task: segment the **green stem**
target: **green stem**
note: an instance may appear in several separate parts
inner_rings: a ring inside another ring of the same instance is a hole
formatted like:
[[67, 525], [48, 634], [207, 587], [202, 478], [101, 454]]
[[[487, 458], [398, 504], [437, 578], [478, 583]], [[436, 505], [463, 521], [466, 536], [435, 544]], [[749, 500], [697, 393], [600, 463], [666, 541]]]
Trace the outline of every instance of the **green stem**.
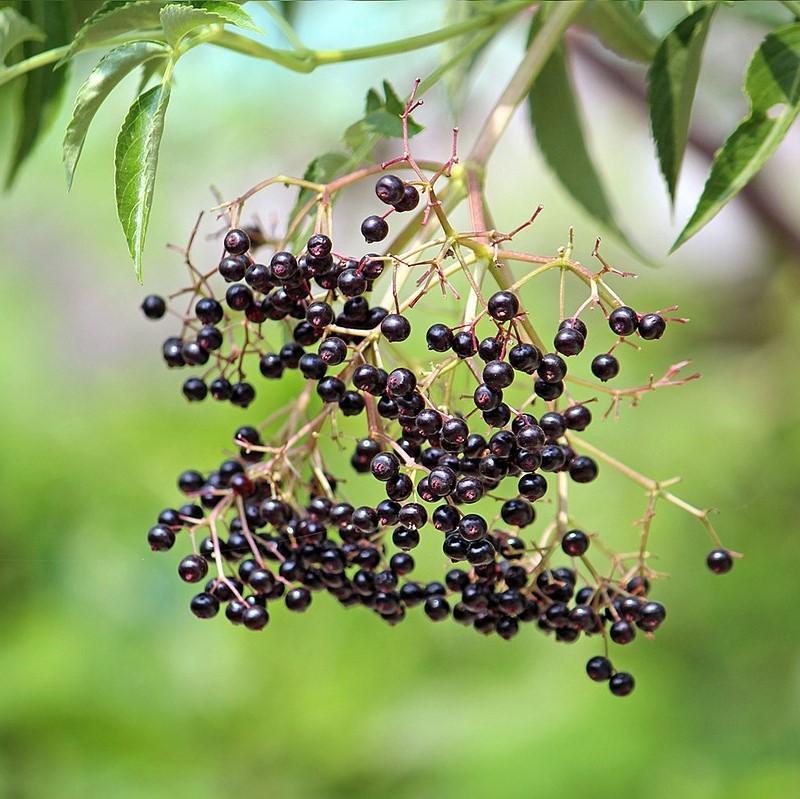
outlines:
[[472, 18], [434, 31], [389, 42], [346, 50], [315, 51], [313, 55], [315, 66], [403, 53], [427, 47], [484, 27], [493, 20], [510, 16], [532, 4], [526, 0], [512, 0], [512, 2], [499, 4], [494, 8], [488, 8], [481, 14]]
[[253, 40], [227, 30], [220, 33], [210, 40], [213, 44], [247, 55], [272, 61], [296, 72], [309, 73], [320, 66], [403, 53], [431, 46], [481, 28], [514, 15], [532, 4], [527, 0], [510, 0], [487, 10], [479, 16], [427, 33], [369, 46], [338, 50], [289, 51], [272, 48]]
[[524, 99], [554, 50], [560, 42], [564, 33], [584, 4], [584, 0], [572, 0], [572, 2], [557, 3], [554, 8], [532, 40], [524, 57], [503, 93], [485, 122], [474, 145], [468, 161], [480, 166], [484, 166], [509, 123], [516, 109]]
[[64, 46], [39, 53], [5, 68], [0, 67], [0, 86], [28, 72], [58, 61], [69, 51], [71, 45], [64, 45]]

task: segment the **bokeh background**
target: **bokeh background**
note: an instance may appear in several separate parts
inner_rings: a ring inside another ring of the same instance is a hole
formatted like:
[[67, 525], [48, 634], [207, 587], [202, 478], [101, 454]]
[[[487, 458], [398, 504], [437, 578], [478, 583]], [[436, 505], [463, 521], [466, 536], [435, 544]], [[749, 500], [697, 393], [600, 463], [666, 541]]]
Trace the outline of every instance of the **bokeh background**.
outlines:
[[[624, 288], [629, 302], [642, 309], [677, 303], [692, 322], [624, 364], [626, 382], [690, 356], [703, 380], [647, 397], [639, 407], [591, 428], [590, 439], [655, 478], [683, 475], [682, 494], [696, 504], [721, 509], [715, 520], [727, 545], [746, 554], [728, 577], [716, 578], [703, 566], [708, 543], [699, 524], [668, 507], [658, 516], [652, 540], [660, 568], [672, 575], [655, 592], [670, 612], [655, 642], [641, 639], [616, 657], [638, 679], [635, 695], [620, 701], [584, 677], [583, 666], [597, 642], [560, 645], [527, 628], [511, 643], [480, 637], [454, 624], [433, 626], [419, 612], [391, 630], [358, 609], [346, 612], [324, 597], [298, 618], [278, 610], [262, 635], [191, 617], [186, 606], [193, 590], [176, 579], [174, 554], [150, 555], [144, 537], [158, 510], [177, 501], [173, 478], [184, 467], [212, 468], [234, 427], [291, 398], [292, 386], [264, 391], [249, 411], [183, 401], [179, 375], [162, 367], [158, 348], [170, 325], [145, 322], [137, 308], [143, 293], [181, 286], [182, 265], [163, 245], [184, 242], [198, 210], [212, 205], [211, 183], [228, 197], [274, 172], [301, 173], [313, 154], [334, 148], [343, 129], [360, 116], [365, 91], [385, 76], [402, 92], [438, 63], [435, 50], [324, 69], [303, 77], [222, 51], [201, 47], [180, 63], [163, 146], [142, 290], [134, 279], [113, 207], [112, 142], [136, 83], [123, 83], [95, 121], [72, 194], [63, 188], [59, 144], [66, 119], [57, 119], [12, 193], [0, 197], [0, 334], [2, 338], [0, 506], [0, 797], [200, 798], [243, 794], [306, 799], [346, 797], [627, 796], [743, 799], [800, 795], [800, 639], [797, 619], [800, 414], [797, 361], [800, 284], [800, 128], [792, 132], [747, 197], [740, 197], [675, 257], [662, 257], [701, 190], [708, 163], [702, 147], [690, 149], [673, 224], [649, 139], [646, 115], [621, 78], [642, 86], [642, 71], [599, 52], [592, 41], [578, 35], [573, 65], [597, 160], [624, 225], [661, 267], [642, 266], [608, 240], [606, 254], [642, 277]], [[535, 151], [524, 113], [519, 113], [491, 163], [490, 196], [499, 227], [511, 228], [541, 202], [546, 212], [519, 245], [547, 254], [563, 243], [570, 223], [578, 229], [578, 257], [587, 258], [598, 228], [565, 194]], [[407, 35], [439, 23], [447, 7], [441, 2], [300, 3], [297, 29], [310, 46], [348, 46]], [[747, 58], [765, 29], [743, 14], [719, 13], [701, 81], [695, 135], [716, 146], [746, 109], [739, 90]], [[524, 46], [521, 24], [505, 33], [480, 62], [458, 117], [466, 146]], [[645, 507], [640, 492], [607, 471], [580, 498], [596, 529], [635, 541], [633, 522]], [[417, 152], [430, 157], [446, 154], [452, 117], [443, 91], [426, 97]], [[263, 221], [280, 225], [292, 196], [278, 189], [255, 205]], [[667, 26], [680, 4], [656, 4], [654, 25]], [[352, 230], [367, 206], [357, 204], [337, 218]], [[8, 147], [8, 117], [0, 113], [0, 143]]]

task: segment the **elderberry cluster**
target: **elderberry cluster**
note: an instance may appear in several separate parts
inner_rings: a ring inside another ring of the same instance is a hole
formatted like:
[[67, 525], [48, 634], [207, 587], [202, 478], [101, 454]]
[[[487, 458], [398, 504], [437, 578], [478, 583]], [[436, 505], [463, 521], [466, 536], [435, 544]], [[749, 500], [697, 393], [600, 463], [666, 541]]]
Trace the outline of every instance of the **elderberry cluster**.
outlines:
[[[167, 366], [208, 367], [184, 382], [182, 391], [191, 402], [210, 396], [247, 408], [257, 393], [245, 370], [254, 359], [263, 379], [276, 380], [295, 370], [306, 380], [306, 397], [318, 397], [316, 415], [293, 419], [266, 441], [257, 427], [241, 426], [234, 437], [239, 452], [210, 473], [187, 470], [177, 480], [188, 504], [163, 510], [147, 536], [152, 550], [169, 551], [180, 536], [193, 550], [178, 562], [182, 580], [205, 587], [189, 603], [197, 618], [212, 618], [223, 608], [228, 621], [257, 631], [269, 624], [269, 608], [279, 601], [295, 613], [307, 610], [315, 593], [326, 591], [344, 606], [365, 606], [389, 624], [399, 623], [417, 604], [433, 622], [450, 618], [481, 633], [512, 639], [526, 623], [566, 644], [582, 636], [602, 638], [605, 654], [591, 658], [585, 669], [592, 680], [608, 682], [611, 693], [622, 697], [633, 691], [634, 677], [613, 667], [607, 649], [656, 632], [666, 617], [664, 605], [650, 598], [650, 573], [643, 554], [633, 560], [616, 559], [610, 577], [602, 577], [592, 564], [596, 534], [574, 523], [561, 503], [568, 483], [585, 484], [598, 478], [598, 460], [583, 452], [580, 434], [592, 424], [591, 397], [578, 402], [567, 388], [569, 361], [584, 352], [590, 330], [580, 312], [559, 321], [550, 351], [525, 326], [527, 315], [514, 284], [493, 292], [474, 315], [460, 324], [433, 323], [425, 333], [431, 368], [420, 367], [403, 349], [413, 330], [407, 309], [420, 299], [401, 304], [396, 292], [376, 304], [369, 296], [386, 271], [412, 267], [389, 252], [351, 257], [336, 253], [330, 236], [314, 232], [300, 252], [276, 251], [262, 264], [253, 255], [262, 243], [237, 226], [226, 233], [221, 261], [209, 274], [192, 268], [192, 286], [174, 296], [191, 295], [180, 333], [163, 343]], [[614, 342], [592, 358], [589, 369], [601, 386], [620, 374], [615, 349], [629, 337], [652, 342], [665, 334], [668, 320], [662, 313], [639, 313], [615, 300], [610, 308], [600, 305]], [[335, 415], [363, 417], [365, 426], [352, 447], [350, 463], [356, 475], [371, 476], [385, 497], [367, 505], [359, 479], [336, 477], [325, 467], [319, 431]], [[387, 174], [374, 186], [378, 198], [396, 211], [411, 211], [420, 203], [417, 188]], [[431, 579], [418, 575], [413, 551], [433, 539], [444, 556], [445, 567]], [[389, 230], [384, 216], [367, 216], [360, 228], [367, 242], [383, 241]], [[717, 574], [731, 570], [732, 554], [719, 547], [708, 556], [708, 567]], [[141, 305], [148, 319], [163, 318], [167, 301], [151, 294]], [[540, 507], [556, 508], [556, 519], [532, 535]], [[464, 394], [454, 389], [456, 372], [467, 381]], [[213, 286], [222, 279], [225, 297], [216, 296]]]

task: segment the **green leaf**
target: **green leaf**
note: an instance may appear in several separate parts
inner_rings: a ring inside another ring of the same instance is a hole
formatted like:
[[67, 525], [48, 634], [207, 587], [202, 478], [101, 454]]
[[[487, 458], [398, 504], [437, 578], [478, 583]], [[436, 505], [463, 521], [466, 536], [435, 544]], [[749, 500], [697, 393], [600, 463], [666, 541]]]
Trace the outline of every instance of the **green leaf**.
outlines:
[[[366, 97], [366, 113], [364, 117], [349, 127], [344, 134], [344, 142], [350, 151], [359, 151], [372, 136], [387, 138], [397, 138], [402, 137], [402, 124], [401, 115], [405, 109], [405, 103], [401, 101], [388, 81], [383, 81], [384, 98], [380, 97], [380, 92], [373, 89], [369, 90]], [[408, 123], [409, 139], [423, 130], [422, 126], [409, 116]]]
[[[528, 107], [531, 121], [540, 150], [551, 169], [574, 199], [595, 219], [636, 252], [616, 222], [600, 177], [594, 165], [584, 138], [581, 116], [573, 89], [563, 47], [559, 45], [541, 70], [528, 95]], [[532, 37], [542, 23], [542, 14], [536, 14], [531, 29]]]
[[645, 0], [627, 0], [627, 4], [630, 9], [636, 14], [641, 14], [644, 8], [644, 4]]
[[[219, 17], [214, 22], [228, 22], [256, 32], [261, 32], [250, 16], [235, 3], [222, 0], [193, 0], [189, 2], [177, 4], [153, 0], [106, 0], [100, 8], [86, 20], [76, 35], [69, 51], [60, 63], [64, 63], [78, 53], [88, 48], [122, 35], [134, 32], [151, 32], [161, 29], [161, 10], [166, 6], [180, 6], [186, 9], [187, 13], [193, 10], [206, 11]], [[198, 24], [208, 24], [208, 20]]]
[[716, 155], [701, 197], [692, 216], [672, 247], [673, 252], [706, 225], [757, 173], [779, 145], [800, 112], [800, 23], [792, 23], [768, 34], [755, 53], [748, 68], [744, 88], [751, 105], [750, 113], [733, 132]]
[[142, 94], [156, 77], [159, 81], [162, 79], [165, 69], [169, 62], [163, 59], [154, 58], [143, 63], [141, 71], [136, 95]]
[[658, 46], [658, 39], [650, 30], [645, 22], [626, 0], [595, 0], [584, 6], [578, 14], [576, 24], [587, 29], [597, 37], [605, 47], [627, 59], [644, 63], [650, 63]]
[[704, 46], [715, 9], [715, 5], [707, 5], [680, 21], [665, 37], [658, 49], [648, 73], [649, 89], [649, 103], [652, 131], [662, 172], [666, 181], [671, 200], [674, 206], [676, 188], [688, 137], [691, 114]]
[[125, 44], [113, 49], [100, 60], [78, 91], [74, 111], [66, 132], [63, 144], [63, 160], [65, 165], [68, 189], [72, 185], [74, 174], [90, 124], [100, 106], [119, 82], [135, 68], [154, 59], [165, 59], [169, 54], [169, 50], [164, 44], [157, 42], [139, 41]]
[[147, 0], [106, 0], [83, 24], [75, 36], [69, 51], [59, 63], [62, 64], [69, 60], [76, 54], [90, 47], [131, 31], [160, 29], [160, 11], [164, 3]]
[[[40, 137], [56, 117], [68, 78], [67, 70], [56, 71], [48, 66], [28, 73], [21, 93], [16, 122], [16, 135], [5, 183], [6, 188], [11, 186], [19, 173], [20, 168], [31, 153]], [[37, 25], [45, 34], [46, 44], [40, 41], [28, 40], [21, 44], [23, 57], [28, 58], [46, 49], [64, 44], [71, 39], [73, 28], [72, 6], [68, 3], [51, 3], [46, 0], [26, 0], [20, 4], [23, 15]]]
[[165, 115], [170, 95], [170, 88], [168, 80], [154, 87], [138, 97], [129, 110], [117, 140], [115, 156], [115, 182], [117, 211], [134, 265], [137, 278], [141, 283], [142, 267], [142, 256], [151, 208], [161, 139], [163, 134]]
[[164, 6], [160, 12], [160, 21], [167, 39], [172, 46], [176, 47], [185, 36], [197, 28], [205, 25], [230, 23], [242, 28], [261, 33], [250, 16], [237, 5], [231, 2], [206, 2], [201, 4], [189, 5], [182, 3], [174, 3]]
[[8, 55], [17, 45], [29, 40], [43, 41], [46, 35], [37, 26], [21, 15], [14, 8], [8, 7], [0, 9], [0, 64], [4, 64]]

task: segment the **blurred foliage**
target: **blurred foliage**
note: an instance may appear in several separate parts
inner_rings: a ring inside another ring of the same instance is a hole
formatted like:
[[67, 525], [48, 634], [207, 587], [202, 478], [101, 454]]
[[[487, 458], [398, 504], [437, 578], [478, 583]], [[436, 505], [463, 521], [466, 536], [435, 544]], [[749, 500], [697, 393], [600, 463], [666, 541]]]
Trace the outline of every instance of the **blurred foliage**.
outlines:
[[[682, 389], [646, 397], [641, 406], [592, 429], [592, 440], [654, 477], [684, 476], [683, 492], [691, 500], [721, 508], [718, 525], [728, 545], [747, 554], [727, 578], [715, 578], [704, 569], [707, 542], [698, 524], [667, 508], [652, 533], [663, 570], [676, 575], [657, 591], [670, 616], [655, 642], [642, 640], [623, 657], [638, 679], [635, 695], [619, 701], [582, 674], [594, 644], [559, 645], [530, 629], [511, 642], [482, 638], [453, 624], [434, 628], [420, 613], [396, 629], [386, 628], [358, 608], [345, 612], [324, 597], [303, 617], [278, 612], [261, 635], [190, 617], [187, 606], [193, 589], [178, 582], [174, 557], [151, 555], [143, 538], [155, 512], [175, 501], [174, 477], [184, 466], [210, 467], [237, 423], [290, 398], [274, 390], [250, 412], [212, 406], [187, 407], [178, 393], [179, 376], [160, 368], [158, 346], [166, 331], [141, 320], [115, 221], [107, 150], [92, 148], [70, 199], [61, 190], [56, 129], [32, 158], [13, 198], [0, 199], [4, 232], [0, 271], [3, 386], [0, 527], [0, 798], [202, 799], [244, 793], [291, 799], [469, 799], [483, 797], [646, 795], [652, 799], [780, 799], [800, 794], [800, 637], [791, 610], [798, 565], [796, 476], [800, 465], [800, 378], [793, 367], [800, 327], [798, 261], [775, 249], [730, 209], [675, 264], [623, 287], [631, 301], [646, 308], [677, 302], [694, 324], [672, 330], [646, 358], [630, 357], [632, 380], [690, 354], [705, 378]], [[333, 147], [342, 128], [360, 112], [364, 89], [376, 81], [369, 64], [323, 73], [314, 103], [315, 122], [293, 137], [275, 123], [275, 107], [298, 119], [309, 102], [302, 76], [286, 77], [264, 64], [257, 80], [272, 81], [276, 101], [253, 102], [251, 66], [233, 58], [211, 68], [198, 59], [182, 78], [185, 99], [177, 100], [150, 232], [152, 242], [183, 241], [197, 209], [210, 204], [207, 185], [218, 181], [229, 195], [278, 170], [301, 172], [315, 148]], [[508, 132], [511, 156], [496, 167], [520, 181], [495, 186], [498, 219], [514, 222], [541, 199], [549, 206], [526, 241], [547, 252], [562, 241], [566, 224], [576, 222], [585, 249], [596, 228], [559, 194], [517, 127]], [[597, 526], [634, 538], [630, 522], [645, 507], [641, 493], [606, 472], [575, 499], [596, 505]], [[659, 192], [658, 175], [641, 173], [633, 133], [626, 154], [608, 157], [604, 169], [628, 200], [623, 213], [631, 229], [648, 229], [648, 198]], [[247, 111], [248, 125], [231, 124], [228, 113], [206, 114], [208, 80], [227, 90], [226, 107]], [[164, 290], [177, 283], [178, 258], [158, 255], [148, 290]], [[97, 142], [107, 141], [136, 86], [132, 81], [109, 113], [99, 113]], [[447, 120], [427, 119], [420, 147], [435, 152], [447, 145]], [[407, 85], [420, 67], [399, 57], [384, 66], [395, 87]], [[381, 26], [408, 24], [388, 3], [365, 22], [365, 37]], [[614, 118], [647, 137], [644, 120]], [[0, 117], [0, 144], [10, 146], [7, 118]], [[500, 50], [486, 69], [508, 66]], [[612, 145], [613, 130], [594, 150]], [[336, 3], [325, 20], [336, 25]], [[487, 102], [478, 89], [467, 99]]]

